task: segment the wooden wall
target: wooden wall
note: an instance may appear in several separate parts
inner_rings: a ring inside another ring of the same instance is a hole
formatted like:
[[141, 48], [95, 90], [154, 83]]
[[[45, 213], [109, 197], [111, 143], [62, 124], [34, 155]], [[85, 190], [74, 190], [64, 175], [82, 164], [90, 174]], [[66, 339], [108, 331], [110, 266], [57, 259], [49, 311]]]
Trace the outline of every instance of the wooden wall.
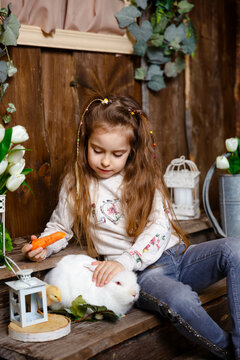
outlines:
[[[33, 168], [34, 172], [28, 175], [27, 180], [34, 192], [33, 196], [27, 188], [23, 187], [7, 195], [7, 227], [13, 237], [41, 232], [57, 202], [58, 182], [66, 164], [72, 158], [76, 139], [75, 135], [80, 112], [88, 96], [95, 90], [101, 93], [129, 94], [141, 102], [141, 85], [133, 79], [135, 64], [138, 60], [134, 56], [41, 48], [19, 46], [11, 51], [18, 70], [17, 75], [12, 79], [4, 101], [10, 100], [17, 106], [17, 112], [14, 118], [14, 122], [25, 126], [29, 132], [30, 138], [26, 145], [31, 151], [26, 154], [27, 166]], [[198, 35], [198, 43], [195, 58], [188, 59], [187, 71], [174, 79], [169, 79], [167, 88], [157, 93], [149, 92], [149, 111], [153, 129], [159, 146], [164, 171], [171, 159], [184, 155], [194, 160], [201, 171], [201, 186], [206, 173], [217, 155], [224, 152], [224, 138], [236, 135], [236, 127], [234, 93], [235, 78], [236, 26], [236, 0], [194, 0], [195, 7], [192, 13], [192, 19], [195, 24]], [[217, 203], [217, 195], [214, 191], [213, 202]]]

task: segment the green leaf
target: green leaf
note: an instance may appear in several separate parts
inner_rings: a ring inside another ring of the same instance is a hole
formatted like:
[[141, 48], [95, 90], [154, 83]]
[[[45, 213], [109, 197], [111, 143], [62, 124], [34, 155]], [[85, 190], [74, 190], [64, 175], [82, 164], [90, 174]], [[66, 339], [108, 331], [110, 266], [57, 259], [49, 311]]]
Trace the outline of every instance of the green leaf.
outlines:
[[153, 33], [158, 33], [163, 34], [164, 31], [169, 21], [169, 20], [166, 16], [162, 16], [161, 19], [158, 24], [155, 25], [153, 29]]
[[12, 128], [9, 128], [5, 130], [5, 135], [3, 139], [0, 143], [0, 162], [1, 162], [8, 152], [11, 144], [12, 130]]
[[21, 185], [23, 185], [27, 187], [30, 191], [33, 195], [34, 194], [32, 189], [31, 188], [26, 182], [27, 181], [23, 181]]
[[15, 105], [12, 103], [8, 103], [8, 106], [6, 110], [8, 111], [6, 112], [13, 113], [16, 111]]
[[140, 40], [136, 41], [136, 42], [133, 47], [134, 49], [134, 54], [140, 56], [144, 56], [146, 52], [147, 48], [147, 42], [146, 44], [145, 40]]
[[150, 40], [152, 45], [156, 47], [158, 47], [162, 46], [164, 38], [164, 36], [159, 34], [152, 34], [151, 38]]
[[192, 4], [188, 3], [188, 1], [184, 0], [182, 1], [180, 1], [178, 5], [179, 9], [178, 12], [181, 14], [187, 13], [195, 6]]
[[146, 21], [143, 21], [142, 25], [140, 26], [135, 22], [129, 25], [128, 28], [128, 29], [132, 35], [136, 38], [137, 41], [142, 40], [146, 41], [149, 40], [152, 34], [152, 27], [149, 21], [148, 20], [144, 20]]
[[141, 67], [139, 69], [138, 67], [135, 71], [135, 79], [140, 80], [144, 80], [147, 73], [145, 68]]
[[5, 82], [5, 79], [6, 81], [8, 74], [7, 76], [8, 70], [8, 65], [6, 61], [1, 60], [0, 63], [0, 81], [1, 83]]
[[154, 91], [158, 91], [165, 88], [166, 86], [166, 84], [165, 84], [163, 76], [159, 75], [154, 75], [148, 83], [147, 85], [148, 87], [149, 88]]
[[240, 174], [240, 158], [237, 156], [233, 154], [234, 155], [232, 155], [228, 158], [229, 164], [230, 165], [228, 171], [232, 174]]
[[135, 22], [135, 19], [141, 16], [141, 12], [134, 6], [130, 6], [124, 7], [117, 13], [115, 15], [119, 23], [119, 27], [122, 28], [124, 28]]
[[34, 170], [30, 168], [26, 168], [20, 173], [26, 175]]
[[[12, 251], [13, 247], [12, 243], [11, 238], [8, 231], [7, 230], [6, 228], [5, 230], [5, 250], [9, 252]], [[1, 221], [0, 226], [0, 248], [2, 251], [3, 247], [3, 224]]]
[[169, 57], [165, 57], [163, 51], [155, 47], [149, 47], [147, 51], [147, 56], [150, 62], [150, 63], [155, 64], [163, 64], [171, 60], [171, 58]]
[[72, 313], [76, 318], [80, 318], [84, 317], [87, 311], [87, 305], [85, 301], [80, 294], [72, 303], [72, 307], [71, 305], [70, 310]]
[[139, 7], [144, 10], [146, 9], [147, 5], [147, 0], [135, 0], [136, 3], [138, 7]]
[[6, 93], [5, 92], [9, 85], [8, 83], [4, 83], [2, 84], [1, 85], [1, 97], [4, 97], [2, 96]]
[[16, 46], [17, 44], [17, 39], [19, 35], [19, 32], [20, 24], [17, 18], [14, 14], [9, 14], [11, 15], [7, 18], [5, 19], [8, 19], [7, 25], [5, 30], [2, 34], [0, 38], [0, 42], [6, 46]]
[[164, 3], [165, 3], [164, 6], [166, 9], [166, 10], [170, 10], [171, 7], [174, 1], [175, 0], [165, 0]]
[[163, 76], [163, 71], [161, 70], [159, 65], [150, 65], [150, 67], [149, 67], [147, 75], [146, 80], [151, 80], [153, 76], [158, 75]]
[[3, 120], [5, 124], [8, 124], [11, 120], [12, 118], [10, 114], [4, 114], [3, 116]]
[[176, 62], [170, 62], [166, 63], [164, 69], [164, 73], [165, 73], [167, 77], [176, 77], [181, 71], [185, 69], [185, 60], [179, 57], [174, 61]]
[[168, 42], [172, 42], [174, 40], [178, 42], [178, 43], [182, 41], [186, 38], [187, 30], [187, 26], [182, 23], [177, 27], [173, 24], [167, 27], [164, 33], [164, 37]]
[[182, 50], [184, 54], [193, 54], [195, 52], [196, 46], [196, 39], [193, 37], [188, 38], [184, 39], [182, 43], [183, 45], [181, 46], [181, 50]]

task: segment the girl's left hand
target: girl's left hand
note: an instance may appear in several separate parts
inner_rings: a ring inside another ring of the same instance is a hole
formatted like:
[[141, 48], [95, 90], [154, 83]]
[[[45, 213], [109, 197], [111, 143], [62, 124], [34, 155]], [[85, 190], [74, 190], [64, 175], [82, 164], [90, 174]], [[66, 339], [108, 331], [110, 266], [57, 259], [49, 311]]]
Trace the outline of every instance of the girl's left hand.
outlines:
[[103, 286], [110, 282], [116, 274], [120, 272], [125, 270], [124, 266], [118, 262], [116, 261], [96, 261], [92, 262], [92, 265], [97, 265], [96, 269], [95, 269], [93, 274], [92, 281], [96, 281], [96, 286]]

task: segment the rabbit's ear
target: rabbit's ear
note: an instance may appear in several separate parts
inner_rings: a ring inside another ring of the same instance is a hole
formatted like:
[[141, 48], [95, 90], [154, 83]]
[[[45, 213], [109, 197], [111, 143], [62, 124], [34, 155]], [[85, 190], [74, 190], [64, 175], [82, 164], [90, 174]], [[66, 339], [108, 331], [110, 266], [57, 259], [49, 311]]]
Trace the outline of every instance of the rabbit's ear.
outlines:
[[96, 267], [96, 265], [86, 264], [83, 265], [83, 266], [92, 272], [94, 272], [94, 271]]

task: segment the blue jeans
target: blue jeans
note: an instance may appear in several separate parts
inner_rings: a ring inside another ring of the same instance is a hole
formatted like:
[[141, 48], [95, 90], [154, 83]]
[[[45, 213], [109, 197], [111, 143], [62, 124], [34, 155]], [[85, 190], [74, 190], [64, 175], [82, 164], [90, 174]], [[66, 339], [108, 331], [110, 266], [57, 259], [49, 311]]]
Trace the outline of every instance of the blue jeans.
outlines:
[[[240, 239], [232, 238], [225, 238], [223, 239], [213, 240], [195, 245], [191, 245], [184, 253], [185, 246], [182, 244], [165, 251], [159, 260], [138, 274], [138, 281], [141, 288], [140, 297], [136, 304], [140, 308], [152, 311], [156, 311], [161, 315], [170, 319], [180, 332], [190, 339], [203, 345], [220, 358], [225, 359], [229, 359], [240, 358]], [[227, 277], [227, 286], [229, 307], [233, 322], [232, 334], [225, 332], [208, 314], [201, 305], [199, 297], [196, 293], [225, 277]]]

